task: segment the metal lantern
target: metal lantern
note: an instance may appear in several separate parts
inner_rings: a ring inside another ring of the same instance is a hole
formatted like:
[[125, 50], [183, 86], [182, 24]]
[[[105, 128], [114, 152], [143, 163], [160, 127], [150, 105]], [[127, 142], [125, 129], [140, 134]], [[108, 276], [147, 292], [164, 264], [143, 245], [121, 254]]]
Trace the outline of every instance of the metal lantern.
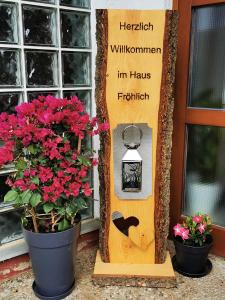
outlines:
[[129, 125], [123, 130], [122, 134], [122, 138], [125, 146], [127, 150], [122, 160], [122, 190], [125, 192], [140, 192], [142, 188], [142, 159], [137, 149], [141, 145], [141, 141], [143, 134], [141, 129], [135, 125]]

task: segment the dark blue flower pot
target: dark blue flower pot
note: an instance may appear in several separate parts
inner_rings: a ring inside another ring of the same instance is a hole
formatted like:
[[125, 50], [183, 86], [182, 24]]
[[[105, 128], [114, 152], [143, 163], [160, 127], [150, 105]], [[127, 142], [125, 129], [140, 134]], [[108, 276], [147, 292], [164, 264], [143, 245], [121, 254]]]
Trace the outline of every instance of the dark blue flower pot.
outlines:
[[75, 275], [74, 256], [76, 255], [77, 241], [80, 234], [80, 222], [72, 228], [61, 232], [51, 233], [34, 233], [23, 228], [23, 233], [29, 248], [29, 252], [35, 279], [33, 286], [34, 293], [41, 299], [50, 299], [59, 300], [64, 298], [72, 292], [75, 284]]

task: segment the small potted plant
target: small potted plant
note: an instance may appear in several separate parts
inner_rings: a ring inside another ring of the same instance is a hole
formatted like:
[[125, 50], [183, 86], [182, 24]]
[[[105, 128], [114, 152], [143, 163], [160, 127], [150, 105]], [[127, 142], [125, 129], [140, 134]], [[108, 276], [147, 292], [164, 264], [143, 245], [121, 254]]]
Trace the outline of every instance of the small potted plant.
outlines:
[[206, 275], [210, 272], [212, 268], [212, 264], [208, 259], [208, 254], [210, 249], [212, 245], [212, 238], [211, 234], [212, 228], [212, 222], [210, 217], [206, 214], [197, 213], [196, 215], [186, 217], [183, 224], [177, 224], [173, 227], [174, 233], [174, 241], [176, 253], [172, 260], [173, 262], [174, 269], [180, 273], [186, 276], [193, 277], [201, 277]]
[[24, 103], [16, 107], [16, 114], [9, 115], [5, 113], [0, 114], [0, 141], [4, 144], [0, 149], [0, 167], [12, 163], [15, 167], [15, 172], [8, 176], [7, 183], [12, 189], [5, 195], [4, 202], [13, 202], [15, 206], [24, 208], [24, 213], [22, 217], [23, 232], [28, 245], [35, 278], [33, 289], [36, 295], [42, 299], [61, 299], [68, 295], [73, 289], [75, 280], [73, 263], [76, 245], [80, 230], [80, 217], [79, 212], [86, 207], [92, 192], [89, 182], [89, 171], [96, 162], [93, 151], [87, 148], [87, 137], [92, 136], [108, 129], [108, 124], [103, 122], [99, 124], [96, 118], [90, 119], [89, 115], [84, 112], [84, 106], [76, 96], [69, 99], [57, 99], [51, 96], [45, 97], [41, 96], [29, 103]]

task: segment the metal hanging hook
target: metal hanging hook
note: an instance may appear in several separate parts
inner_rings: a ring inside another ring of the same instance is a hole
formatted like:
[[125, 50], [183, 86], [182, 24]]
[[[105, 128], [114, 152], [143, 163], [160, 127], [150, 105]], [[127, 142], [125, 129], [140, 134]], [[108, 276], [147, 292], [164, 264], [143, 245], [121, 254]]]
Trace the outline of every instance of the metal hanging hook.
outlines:
[[[143, 133], [141, 129], [137, 126], [133, 124], [126, 126], [122, 132], [122, 139], [124, 143], [124, 146], [128, 149], [136, 149], [140, 146], [143, 135]], [[134, 141], [131, 143], [126, 143], [125, 139], [125, 135], [128, 130], [132, 128], [134, 128], [138, 130], [139, 132], [139, 140], [138, 142]]]

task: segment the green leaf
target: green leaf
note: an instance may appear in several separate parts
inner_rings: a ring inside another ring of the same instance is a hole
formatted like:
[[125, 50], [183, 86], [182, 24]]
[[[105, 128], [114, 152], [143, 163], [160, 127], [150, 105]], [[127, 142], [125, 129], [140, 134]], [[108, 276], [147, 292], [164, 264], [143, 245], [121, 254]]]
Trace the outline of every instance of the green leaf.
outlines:
[[37, 185], [39, 185], [40, 182], [38, 177], [36, 176], [37, 177], [33, 177], [31, 180], [31, 182]]
[[45, 203], [43, 206], [44, 212], [47, 214], [52, 211], [52, 210], [54, 207], [53, 203]]
[[37, 152], [37, 148], [33, 145], [29, 145], [29, 147], [27, 148], [30, 153], [35, 155]]
[[77, 207], [75, 205], [71, 204], [66, 207], [66, 212], [69, 217], [75, 216], [78, 211]]
[[16, 179], [20, 179], [24, 177], [24, 172], [22, 171], [17, 171], [16, 175]]
[[14, 207], [18, 208], [19, 207], [23, 206], [24, 204], [22, 200], [22, 199], [21, 195], [17, 195], [19, 196], [15, 199], [14, 203]]
[[66, 218], [65, 218], [60, 222], [59, 222], [58, 226], [58, 230], [61, 231], [63, 231], [69, 228], [70, 226], [70, 224]]
[[39, 157], [39, 159], [38, 160], [41, 165], [45, 165], [46, 164], [48, 160], [47, 159], [43, 157]]
[[21, 196], [23, 204], [29, 204], [29, 201], [33, 194], [30, 190], [28, 190], [24, 191], [21, 195]]
[[27, 163], [23, 160], [19, 160], [16, 165], [16, 169], [18, 170], [22, 170], [26, 169], [27, 165]]
[[66, 211], [64, 207], [61, 207], [57, 209], [56, 207], [58, 213], [63, 216], [64, 216]]
[[81, 155], [77, 157], [78, 161], [82, 164], [86, 166], [91, 166], [91, 162], [87, 157], [83, 156], [82, 157]]
[[90, 178], [84, 178], [83, 177], [82, 182], [89, 182], [90, 180]]
[[11, 202], [16, 200], [18, 196], [18, 192], [15, 190], [12, 190], [8, 191], [6, 195], [4, 197], [4, 202]]
[[87, 204], [85, 200], [83, 198], [79, 197], [74, 199], [74, 203], [77, 207], [79, 211], [80, 210], [87, 208]]
[[21, 217], [21, 222], [24, 228], [25, 227], [28, 225], [28, 221], [26, 217]]
[[91, 163], [89, 159], [85, 157], [83, 159], [83, 165], [87, 166], [91, 166]]
[[33, 206], [31, 207], [36, 207], [41, 201], [41, 195], [38, 193], [33, 193], [33, 194], [30, 199], [30, 204]]

